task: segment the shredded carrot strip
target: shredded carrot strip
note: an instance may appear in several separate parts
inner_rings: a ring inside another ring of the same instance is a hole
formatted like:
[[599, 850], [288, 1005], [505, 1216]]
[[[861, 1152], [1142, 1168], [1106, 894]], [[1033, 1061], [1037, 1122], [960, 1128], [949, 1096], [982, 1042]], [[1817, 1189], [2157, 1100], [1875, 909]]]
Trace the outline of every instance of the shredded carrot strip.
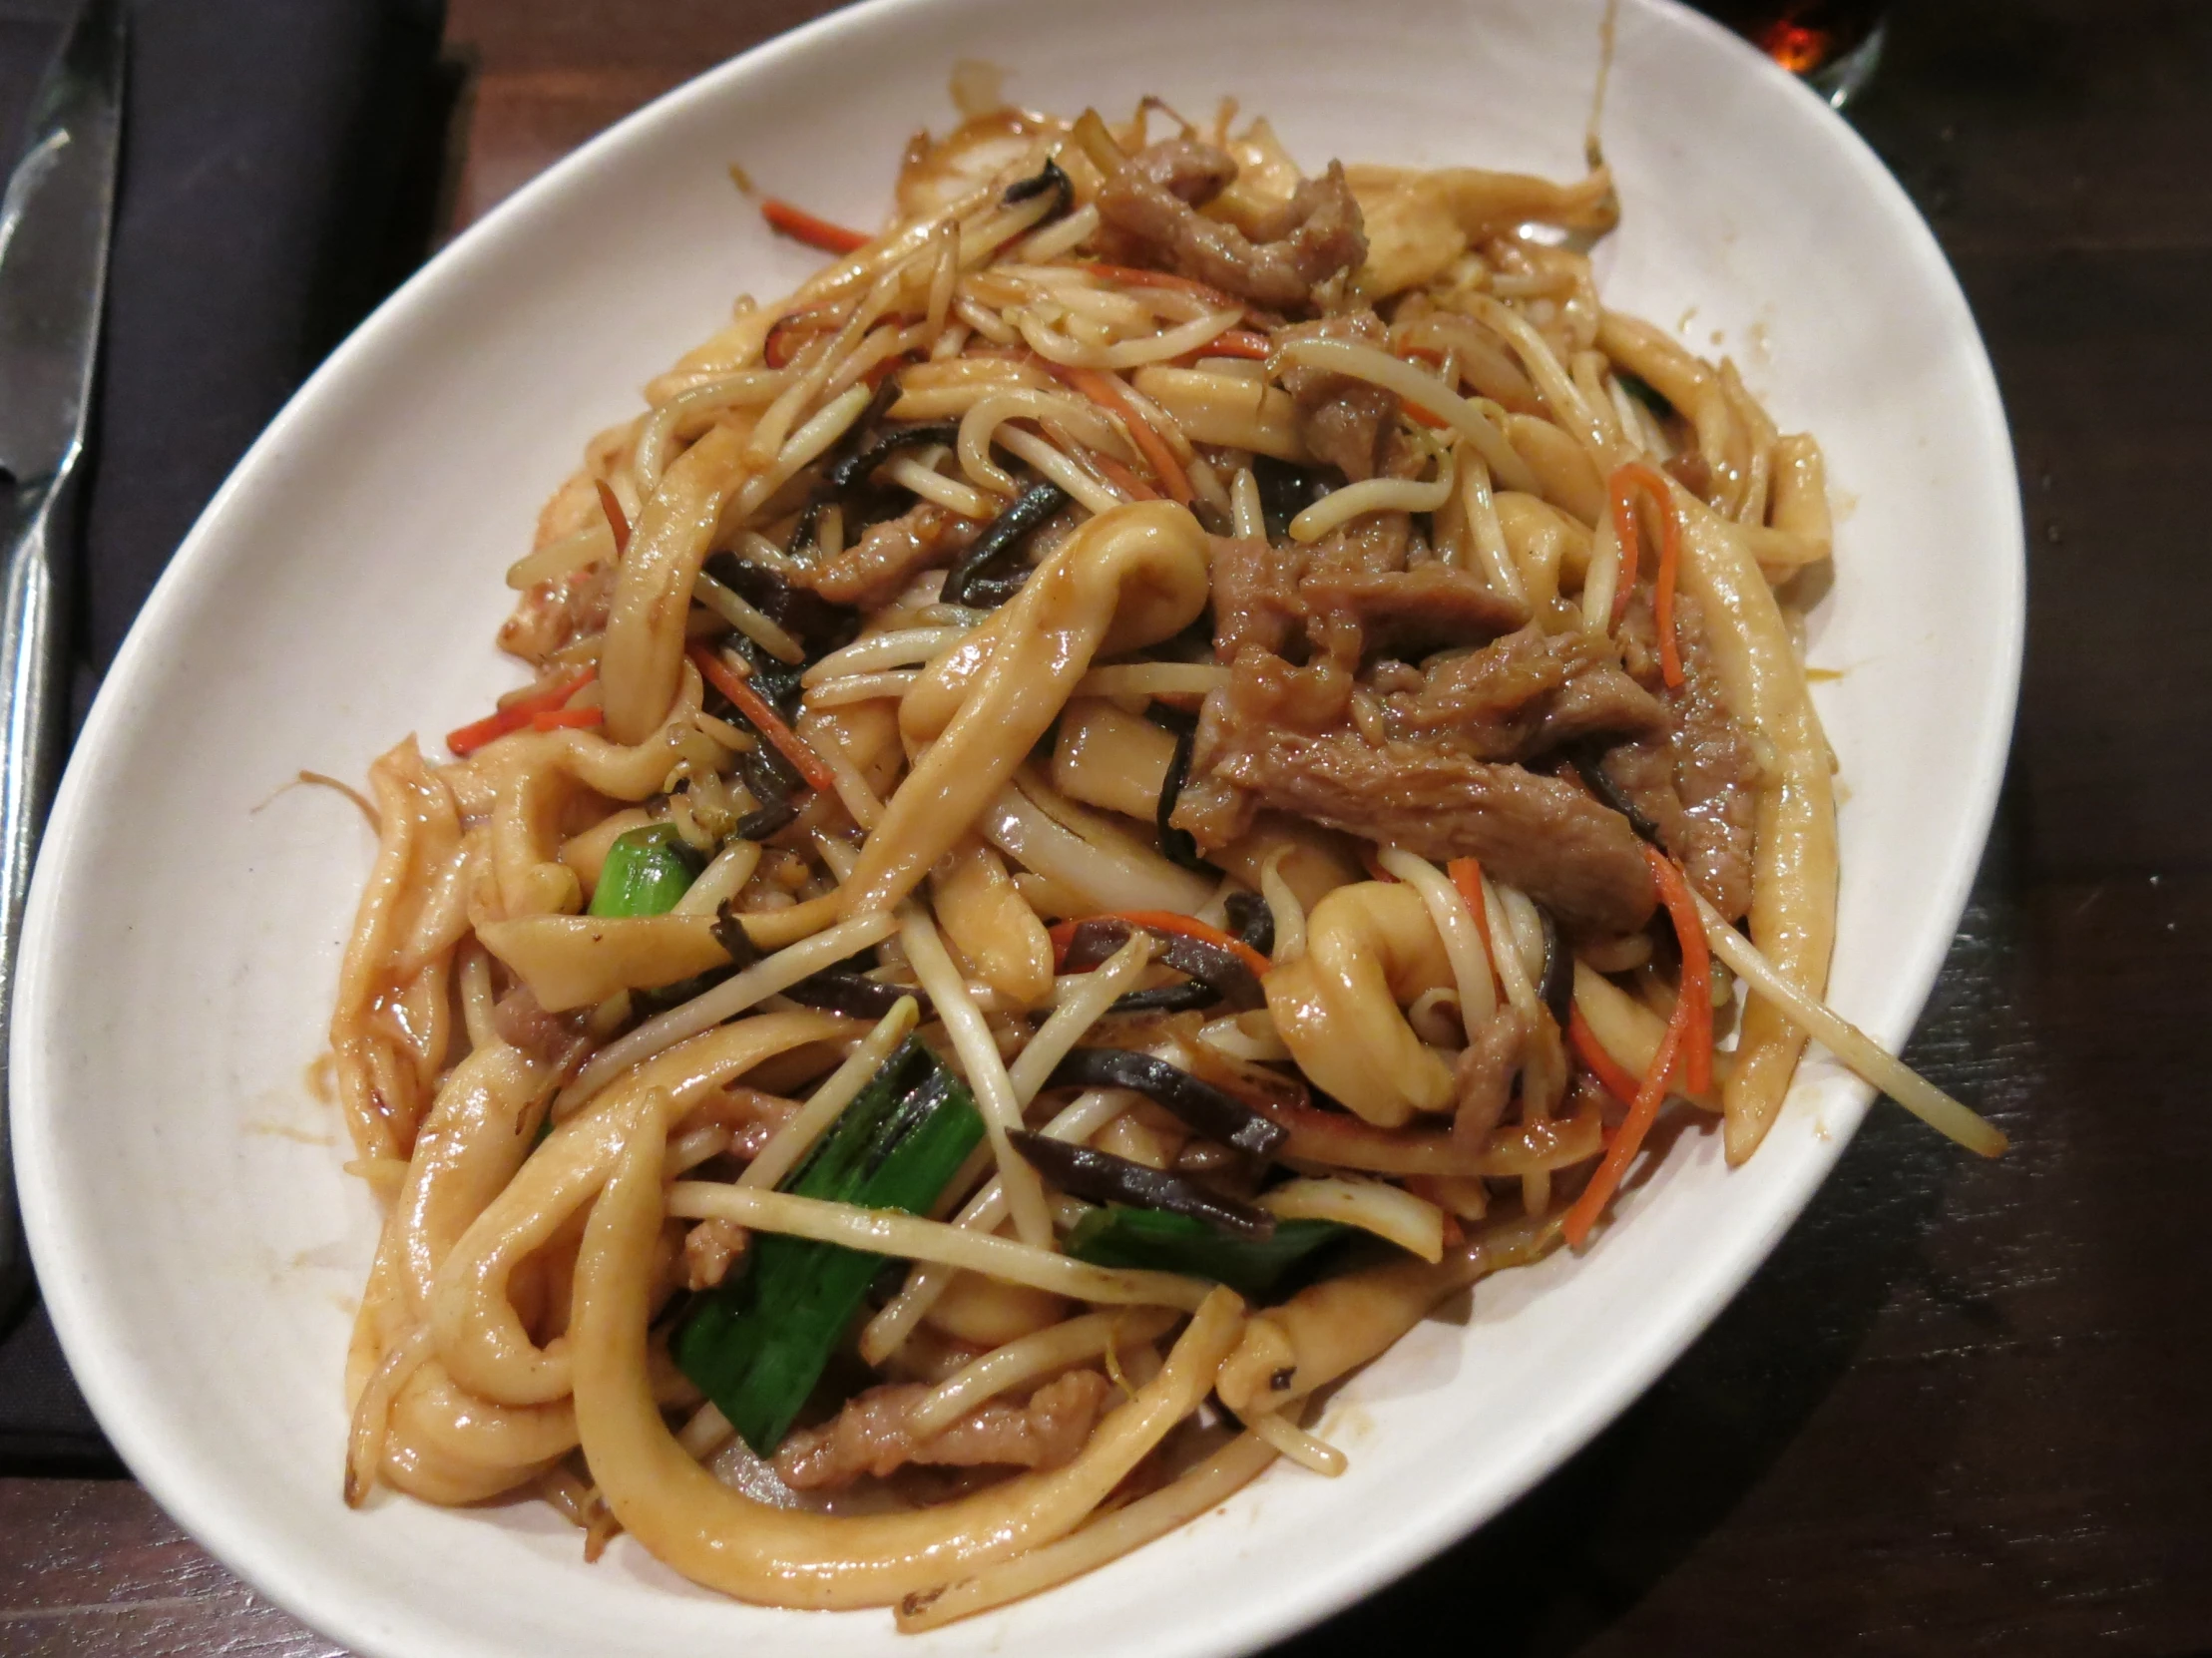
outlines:
[[1195, 497], [1189, 479], [1160, 434], [1129, 399], [1118, 376], [1088, 368], [1053, 365], [1057, 375], [1088, 399], [1106, 411], [1120, 415], [1138, 452], [1171, 499], [1187, 507]]
[[1685, 1081], [1690, 1093], [1704, 1093], [1710, 1089], [1712, 1072], [1712, 1014], [1709, 946], [1695, 901], [1678, 865], [1648, 845], [1644, 849], [1662, 902], [1677, 933], [1682, 963], [1677, 1002], [1689, 1006], [1683, 1022], [1686, 1049], [1683, 1054]]
[[1086, 451], [1085, 460], [1116, 487], [1136, 501], [1159, 499], [1159, 493], [1125, 466], [1109, 456], [1094, 451]]
[[1089, 262], [1082, 265], [1094, 275], [1128, 286], [1169, 288], [1193, 294], [1218, 309], [1241, 308], [1241, 302], [1217, 288], [1174, 273], [1105, 262]]
[[462, 758], [494, 740], [530, 725], [536, 714], [557, 709], [597, 676], [597, 666], [588, 666], [549, 686], [528, 689], [501, 702], [493, 714], [449, 732], [446, 739], [449, 751]]
[[448, 748], [455, 756], [464, 758], [495, 739], [527, 726], [531, 716], [527, 713], [514, 716], [501, 712], [450, 731], [446, 739]]
[[1267, 958], [1240, 940], [1193, 917], [1167, 912], [1141, 910], [1103, 913], [1097, 916], [1064, 920], [1048, 930], [1054, 949], [1056, 971], [1065, 960], [1077, 928], [1085, 920], [1119, 920], [1147, 931], [1179, 934], [1235, 953], [1256, 976], [1263, 977], [1272, 967]]
[[[1395, 354], [1403, 358], [1420, 361], [1433, 367], [1440, 366], [1444, 360], [1445, 353], [1437, 348], [1409, 344], [1396, 348]], [[1428, 410], [1410, 403], [1402, 403], [1403, 412], [1416, 423], [1431, 429], [1446, 429], [1448, 422]]]
[[1684, 680], [1672, 617], [1679, 560], [1680, 525], [1666, 481], [1651, 467], [1643, 462], [1628, 462], [1615, 469], [1608, 481], [1614, 527], [1620, 551], [1620, 568], [1613, 599], [1612, 623], [1616, 627], [1624, 616], [1640, 563], [1634, 497], [1640, 489], [1662, 515], [1662, 539], [1655, 579], [1654, 612], [1664, 683], [1670, 688], [1679, 687]]
[[605, 479], [598, 479], [595, 484], [602, 507], [611, 529], [618, 559], [626, 554], [631, 536], [631, 526], [618, 498]]
[[604, 709], [598, 706], [566, 707], [539, 712], [531, 716], [531, 725], [534, 730], [547, 731], [564, 728], [583, 728], [600, 726], [604, 719]]
[[1399, 879], [1380, 864], [1378, 848], [1371, 842], [1361, 841], [1358, 857], [1370, 879], [1385, 884], [1396, 884]]
[[1686, 1092], [1702, 1093], [1711, 1087], [1711, 1047], [1710, 955], [1696, 907], [1681, 871], [1657, 849], [1644, 848], [1661, 898], [1680, 937], [1683, 965], [1675, 1006], [1650, 1070], [1636, 1089], [1628, 1110], [1598, 1169], [1564, 1217], [1563, 1232], [1570, 1245], [1579, 1248], [1615, 1190], [1651, 1126], [1666, 1094], [1669, 1076], [1679, 1062]]
[[1640, 1087], [1639, 1079], [1605, 1049], [1585, 1020], [1578, 1005], [1572, 1005], [1569, 1016], [1568, 1036], [1583, 1064], [1609, 1092], [1624, 1104], [1632, 1103]]
[[1667, 1078], [1682, 1038], [1682, 1003], [1678, 1001], [1676, 1017], [1667, 1025], [1651, 1070], [1636, 1089], [1626, 1116], [1612, 1139], [1599, 1166], [1563, 1218], [1563, 1233], [1570, 1246], [1579, 1249], [1613, 1194], [1655, 1120], [1666, 1093]]
[[[1477, 934], [1487, 961], [1492, 950], [1484, 891], [1483, 872], [1478, 859], [1470, 856], [1449, 860], [1447, 873], [1472, 914]], [[1496, 963], [1491, 962], [1493, 977], [1496, 983]]]
[[1242, 358], [1260, 360], [1270, 357], [1273, 348], [1266, 335], [1251, 329], [1232, 328], [1215, 337], [1192, 353], [1193, 357], [1206, 356]]
[[767, 198], [761, 204], [761, 214], [772, 230], [832, 254], [848, 253], [868, 243], [872, 238], [868, 235], [821, 218], [779, 199]]
[[693, 644], [688, 653], [704, 678], [717, 689], [787, 758], [815, 790], [827, 793], [834, 789], [834, 775], [812, 746], [789, 727], [771, 705], [719, 656], [702, 645]]

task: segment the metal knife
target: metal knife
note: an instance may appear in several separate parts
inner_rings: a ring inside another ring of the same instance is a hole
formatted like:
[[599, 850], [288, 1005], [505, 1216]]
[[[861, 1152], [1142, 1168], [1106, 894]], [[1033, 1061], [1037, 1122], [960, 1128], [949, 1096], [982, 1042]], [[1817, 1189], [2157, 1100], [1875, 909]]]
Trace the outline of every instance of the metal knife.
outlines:
[[[87, 0], [34, 100], [25, 153], [10, 178], [0, 207], [0, 1045], [4, 1045], [12, 1005], [20, 930], [38, 841], [66, 754], [69, 569], [78, 482], [92, 394], [119, 161], [125, 52], [123, 0]], [[8, 1145], [6, 1083], [0, 1077], [0, 1319], [11, 1310], [30, 1281]]]

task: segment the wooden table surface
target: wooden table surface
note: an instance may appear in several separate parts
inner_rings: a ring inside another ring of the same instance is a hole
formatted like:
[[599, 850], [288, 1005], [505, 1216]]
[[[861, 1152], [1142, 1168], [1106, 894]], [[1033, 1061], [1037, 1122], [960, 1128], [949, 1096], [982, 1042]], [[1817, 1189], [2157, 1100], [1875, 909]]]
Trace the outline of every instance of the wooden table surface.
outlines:
[[[2189, 1043], [2212, 1023], [2211, 653], [2199, 641], [2212, 601], [2201, 479], [2212, 459], [2212, 5], [2187, 0], [1927, 0], [1893, 6], [1889, 57], [1856, 119], [1936, 225], [1990, 341], [2014, 428], [2029, 528], [2030, 632], [2017, 738], [1993, 843], [1912, 1058], [1992, 1113], [2015, 1138], [2009, 1157], [1984, 1166], [1882, 1106], [1776, 1256], [1704, 1339], [1621, 1421], [1501, 1519], [1406, 1581], [1285, 1649], [1302, 1656], [1441, 1632], [1499, 1654], [1818, 1653], [2212, 1653], [2212, 1232], [2195, 1212], [2212, 1159], [2212, 1119]], [[449, 217], [462, 224], [571, 147], [652, 96], [820, 9], [798, 0], [450, 0], [449, 48], [470, 76], [455, 124]], [[0, 1478], [0, 1654], [336, 1654], [228, 1576], [128, 1481]]]

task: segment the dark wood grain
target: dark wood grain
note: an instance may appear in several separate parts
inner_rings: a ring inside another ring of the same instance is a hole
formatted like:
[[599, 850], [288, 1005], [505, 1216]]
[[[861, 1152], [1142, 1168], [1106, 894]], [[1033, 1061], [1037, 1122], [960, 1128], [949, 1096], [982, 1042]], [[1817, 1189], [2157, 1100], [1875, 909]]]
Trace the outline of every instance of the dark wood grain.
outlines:
[[138, 1484], [125, 1480], [0, 1478], [0, 1652], [11, 1658], [176, 1658], [221, 1652], [230, 1658], [343, 1658], [344, 1650], [315, 1636], [242, 1585], [174, 1525]]
[[[1452, 1641], [1502, 1654], [2188, 1654], [2212, 1651], [2212, 1360], [2203, 1326], [2212, 1237], [2199, 1217], [2212, 1140], [2198, 1054], [2212, 1012], [2212, 654], [2200, 642], [2212, 596], [2197, 482], [2212, 451], [2212, 7], [2195, 0], [1933, 0], [1893, 8], [1889, 58], [1857, 122], [1934, 222], [1975, 306], [1996, 364], [2019, 452], [2030, 536], [2030, 627], [2019, 731], [1994, 841], [1912, 1057], [1940, 1080], [1987, 1105], [2015, 1137], [2011, 1156], [1983, 1165], [1881, 1107], [1767, 1268], [1648, 1397], [1508, 1514], [1401, 1584], [1285, 1648], [1296, 1655]], [[798, 0], [451, 0], [449, 40], [472, 73], [452, 202], [461, 223], [630, 108], [816, 10]], [[217, 1568], [130, 1483], [0, 1478], [0, 1654], [333, 1653]]]

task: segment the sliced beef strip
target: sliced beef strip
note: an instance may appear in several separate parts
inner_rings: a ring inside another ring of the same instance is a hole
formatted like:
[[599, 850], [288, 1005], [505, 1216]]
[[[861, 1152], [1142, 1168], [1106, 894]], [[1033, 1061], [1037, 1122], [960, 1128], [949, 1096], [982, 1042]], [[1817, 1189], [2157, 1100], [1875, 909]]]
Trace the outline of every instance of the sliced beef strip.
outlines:
[[1378, 576], [1405, 572], [1413, 544], [1411, 515], [1405, 511], [1383, 510], [1358, 515], [1326, 534], [1307, 549], [1308, 571], [1321, 576]]
[[1235, 162], [1222, 151], [1179, 137], [1148, 148], [1119, 168], [1101, 191], [1097, 205], [1105, 221], [1163, 258], [1180, 273], [1263, 305], [1291, 311], [1309, 308], [1316, 285], [1359, 266], [1367, 253], [1359, 209], [1339, 164], [1332, 162], [1324, 178], [1304, 181], [1256, 241], [1231, 224], [1202, 216], [1195, 208], [1236, 175]]
[[[1224, 634], [1238, 647], [1248, 641], [1275, 650], [1274, 638], [1297, 636], [1284, 622], [1293, 614], [1280, 598], [1284, 586], [1294, 584], [1308, 648], [1348, 667], [1373, 654], [1417, 655], [1436, 648], [1485, 640], [1520, 623], [1520, 612], [1474, 573], [1429, 557], [1413, 535], [1411, 516], [1401, 511], [1380, 511], [1356, 517], [1304, 550], [1290, 544], [1273, 550], [1267, 590], [1261, 595], [1239, 587], [1233, 574], [1229, 593], [1216, 589], [1217, 656], [1234, 659], [1222, 646]], [[1261, 627], [1247, 630], [1238, 608], [1255, 596], [1270, 601]]]
[[1622, 816], [1601, 806], [1575, 784], [1511, 765], [1489, 763], [1430, 744], [1399, 741], [1374, 744], [1347, 727], [1311, 733], [1277, 717], [1300, 671], [1254, 652], [1238, 658], [1229, 684], [1208, 696], [1194, 756], [1194, 773], [1232, 784], [1260, 804], [1282, 809], [1382, 844], [1396, 845], [1434, 859], [1476, 855], [1495, 876], [1527, 891], [1573, 933], [1615, 935], [1641, 927], [1654, 907], [1652, 883], [1638, 842]]
[[1063, 1466], [1080, 1452], [1109, 1389], [1106, 1377], [1095, 1371], [1076, 1369], [1038, 1389], [1026, 1405], [995, 1399], [926, 1439], [917, 1440], [906, 1425], [910, 1412], [932, 1389], [916, 1383], [875, 1387], [851, 1400], [835, 1418], [819, 1427], [792, 1432], [773, 1458], [779, 1475], [793, 1490], [832, 1489], [848, 1485], [866, 1473], [880, 1478], [911, 1462], [958, 1466], [999, 1465], [1045, 1468]]
[[1312, 613], [1340, 618], [1355, 625], [1364, 651], [1410, 655], [1490, 637], [1515, 626], [1521, 619], [1518, 610], [1473, 573], [1436, 560], [1396, 572], [1364, 572], [1344, 565], [1311, 570], [1300, 584], [1300, 595]]
[[1670, 691], [1663, 684], [1648, 591], [1639, 591], [1631, 600], [1618, 632], [1625, 669], [1656, 696], [1665, 713], [1665, 728], [1610, 748], [1601, 761], [1606, 774], [1656, 829], [1661, 845], [1681, 863], [1689, 879], [1727, 920], [1737, 920], [1748, 910], [1751, 894], [1759, 766], [1749, 738], [1727, 707], [1694, 596], [1678, 595], [1675, 614], [1676, 637], [1684, 671], [1684, 685]]
[[1239, 167], [1233, 158], [1220, 149], [1184, 136], [1156, 142], [1130, 159], [1129, 165], [1146, 183], [1164, 191], [1178, 201], [1196, 208], [1212, 201], [1235, 177]]
[[1503, 1118], [1512, 1096], [1514, 1082], [1521, 1065], [1526, 1034], [1523, 1018], [1510, 1006], [1501, 1006], [1463, 1052], [1455, 1066], [1454, 1081], [1456, 1098], [1453, 1135], [1462, 1145], [1479, 1146]]
[[1441, 660], [1429, 668], [1417, 693], [1386, 695], [1385, 707], [1393, 737], [1435, 739], [1482, 760], [1524, 760], [1568, 741], [1591, 735], [1646, 736], [1666, 730], [1666, 714], [1659, 701], [1622, 670], [1607, 643], [1577, 629], [1549, 635], [1533, 623], [1473, 651]]
[[542, 1063], [553, 1063], [566, 1055], [586, 1027], [589, 1009], [561, 1015], [546, 1012], [527, 985], [518, 984], [499, 1000], [494, 1009], [492, 1026], [502, 1040]]
[[978, 523], [926, 501], [897, 517], [869, 526], [856, 544], [793, 577], [795, 583], [838, 605], [868, 608], [888, 602], [920, 571], [951, 564], [968, 548], [982, 528]]
[[[1375, 477], [1383, 464], [1386, 437], [1399, 414], [1400, 398], [1392, 391], [1332, 370], [1292, 364], [1281, 373], [1281, 384], [1296, 405], [1300, 432], [1308, 450], [1320, 461], [1338, 468], [1351, 483]], [[1282, 328], [1273, 337], [1277, 345], [1312, 339], [1326, 339], [1387, 346], [1388, 329], [1371, 309]]]
[[[1297, 659], [1322, 655], [1348, 670], [1373, 654], [1415, 655], [1434, 648], [1483, 641], [1520, 623], [1522, 614], [1473, 573], [1437, 560], [1416, 533], [1412, 514], [1385, 509], [1356, 516], [1307, 547], [1288, 541], [1269, 546], [1256, 539], [1216, 542], [1213, 603], [1216, 658], [1226, 663], [1248, 646]], [[1371, 446], [1362, 464], [1372, 476], [1411, 477], [1428, 466], [1428, 456], [1387, 417], [1363, 443]]]
[[1170, 817], [1170, 826], [1191, 835], [1202, 847], [1217, 848], [1231, 844], [1250, 830], [1257, 815], [1258, 803], [1242, 789], [1219, 777], [1207, 776], [1190, 778], [1179, 793]]
[[682, 1255], [683, 1285], [694, 1292], [712, 1288], [721, 1283], [732, 1266], [741, 1259], [749, 1247], [751, 1232], [741, 1224], [724, 1218], [711, 1217], [693, 1224], [685, 1234]]
[[[1253, 648], [1238, 658], [1264, 683], [1268, 717], [1274, 725], [1299, 733], [1321, 734], [1342, 726], [1347, 718], [1356, 682], [1352, 670], [1325, 653], [1305, 668], [1293, 670], [1280, 656]], [[1208, 716], [1221, 710], [1218, 691], [1206, 702], [1196, 735], [1191, 767], [1170, 819], [1171, 826], [1191, 834], [1202, 848], [1216, 849], [1230, 844], [1251, 829], [1260, 803], [1226, 774], [1209, 769], [1208, 756], [1223, 751], [1222, 727]]]
[[1277, 655], [1285, 654], [1301, 630], [1307, 613], [1296, 587], [1306, 563], [1305, 551], [1294, 546], [1274, 547], [1261, 537], [1212, 540], [1212, 603], [1215, 621], [1215, 651], [1218, 661], [1231, 662], [1247, 645]]

